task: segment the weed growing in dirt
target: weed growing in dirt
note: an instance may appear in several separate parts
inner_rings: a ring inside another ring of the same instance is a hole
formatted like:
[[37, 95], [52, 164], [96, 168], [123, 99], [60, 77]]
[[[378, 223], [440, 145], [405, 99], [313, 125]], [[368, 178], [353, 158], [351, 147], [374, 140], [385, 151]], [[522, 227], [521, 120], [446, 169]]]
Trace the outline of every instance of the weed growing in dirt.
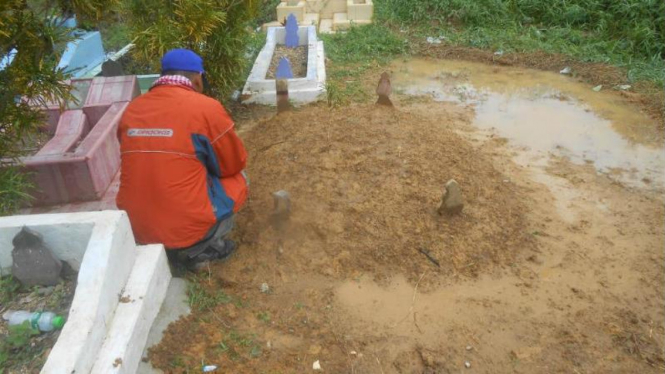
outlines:
[[257, 318], [263, 322], [266, 323], [270, 323], [271, 319], [269, 312], [262, 311], [257, 314]]
[[201, 279], [198, 275], [193, 275], [188, 283], [187, 287], [189, 304], [191, 308], [201, 311], [209, 310], [219, 305], [233, 303], [240, 307], [242, 303], [223, 292], [221, 288], [213, 287], [206, 287], [206, 281]]
[[328, 106], [335, 107], [347, 104], [351, 101], [365, 101], [370, 97], [364, 90], [360, 79], [367, 70], [388, 64], [396, 56], [408, 53], [408, 41], [404, 38], [397, 35], [390, 29], [379, 24], [374, 24], [366, 26], [353, 27], [345, 34], [335, 34], [321, 35], [326, 47], [326, 55], [332, 62], [327, 68], [328, 79], [326, 85]]
[[39, 356], [40, 352], [34, 352], [31, 348], [31, 338], [36, 335], [40, 335], [40, 332], [32, 327], [28, 321], [16, 326], [9, 326], [9, 332], [7, 335], [0, 338], [0, 368], [11, 368], [10, 360], [15, 363], [23, 363], [33, 361]]
[[15, 280], [13, 276], [8, 276], [0, 278], [0, 304], [5, 304], [13, 299], [16, 293], [20, 288], [20, 283]]
[[234, 330], [230, 330], [227, 335], [226, 338], [221, 341], [218, 346], [218, 350], [222, 353], [227, 354], [230, 359], [234, 361], [246, 358], [256, 358], [261, 356], [263, 352], [261, 347], [255, 340], [256, 336], [253, 334], [243, 334]]
[[30, 180], [30, 175], [22, 172], [17, 167], [0, 167], [0, 216], [10, 215], [14, 213], [26, 203], [32, 200], [32, 198], [29, 194], [25, 193], [35, 187]]

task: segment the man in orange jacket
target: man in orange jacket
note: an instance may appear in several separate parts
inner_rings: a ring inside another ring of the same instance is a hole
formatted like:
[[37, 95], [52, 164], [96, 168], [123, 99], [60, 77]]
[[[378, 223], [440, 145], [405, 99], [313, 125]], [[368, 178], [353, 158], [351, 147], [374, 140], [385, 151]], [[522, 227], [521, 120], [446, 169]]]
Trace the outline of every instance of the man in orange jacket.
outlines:
[[166, 53], [162, 59], [162, 74], [147, 93], [133, 100], [125, 110], [118, 129], [121, 148], [121, 172], [120, 189], [116, 201], [119, 208], [127, 211], [136, 239], [140, 244], [163, 243], [169, 256], [191, 268], [206, 262], [227, 257], [237, 245], [226, 237], [233, 226], [233, 216], [243, 205], [247, 197], [248, 189], [244, 169], [246, 165], [247, 154], [242, 142], [235, 132], [232, 120], [219, 102], [203, 94], [203, 61], [196, 53], [185, 49], [175, 49]]

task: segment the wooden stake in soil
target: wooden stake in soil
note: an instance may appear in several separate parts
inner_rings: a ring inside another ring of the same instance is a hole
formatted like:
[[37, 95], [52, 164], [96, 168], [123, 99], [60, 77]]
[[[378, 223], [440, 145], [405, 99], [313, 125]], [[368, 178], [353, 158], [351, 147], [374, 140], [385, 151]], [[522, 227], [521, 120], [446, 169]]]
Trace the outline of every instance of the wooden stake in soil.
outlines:
[[383, 72], [379, 81], [376, 91], [377, 95], [379, 96], [376, 104], [388, 106], [393, 107], [393, 103], [391, 101], [389, 97], [392, 92], [391, 84], [389, 76], [387, 72]]
[[286, 112], [290, 110], [289, 96], [288, 91], [288, 79], [276, 79], [276, 95], [277, 109], [278, 113]]

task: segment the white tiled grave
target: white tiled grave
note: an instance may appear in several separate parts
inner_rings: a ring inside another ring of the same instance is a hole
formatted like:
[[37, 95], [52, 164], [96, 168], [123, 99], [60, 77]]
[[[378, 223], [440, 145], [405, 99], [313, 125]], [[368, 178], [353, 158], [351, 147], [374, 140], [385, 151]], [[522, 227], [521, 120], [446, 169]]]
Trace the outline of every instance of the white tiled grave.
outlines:
[[[325, 98], [325, 84], [326, 80], [325, 61], [323, 42], [317, 39], [315, 26], [298, 26], [299, 45], [308, 45], [307, 70], [307, 77], [290, 79], [288, 81], [289, 100], [295, 104], [305, 104]], [[276, 46], [284, 44], [286, 32], [284, 27], [272, 27], [268, 29], [266, 43], [257, 58], [242, 92], [241, 98], [244, 103], [254, 103], [272, 105], [276, 105], [276, 80], [266, 78]]]
[[126, 212], [120, 211], [91, 212], [0, 217], [0, 267], [4, 275], [10, 273], [12, 262], [12, 240], [24, 225], [42, 234], [46, 245], [62, 260], [68, 262], [78, 273], [77, 285], [67, 321], [41, 372], [49, 374], [116, 373], [135, 373], [139, 365], [149, 332], [164, 300], [171, 278], [166, 254], [162, 245], [136, 246]]

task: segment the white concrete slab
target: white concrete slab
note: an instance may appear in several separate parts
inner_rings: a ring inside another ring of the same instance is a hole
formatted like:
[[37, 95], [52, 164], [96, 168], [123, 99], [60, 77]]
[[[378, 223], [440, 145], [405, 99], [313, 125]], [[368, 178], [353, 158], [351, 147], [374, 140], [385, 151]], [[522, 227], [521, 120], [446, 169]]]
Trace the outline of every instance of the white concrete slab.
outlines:
[[87, 373], [91, 370], [97, 353], [101, 347], [106, 334], [106, 328], [110, 323], [119, 300], [118, 295], [126, 283], [134, 263], [136, 248], [129, 221], [125, 212], [119, 211], [108, 211], [95, 213], [75, 213], [58, 215], [62, 221], [80, 216], [90, 217], [94, 222], [92, 233], [79, 271], [76, 290], [67, 322], [64, 327], [41, 372], [42, 373]]
[[169, 283], [171, 279], [171, 274], [163, 245], [138, 246], [136, 260], [130, 276], [124, 289], [120, 303], [117, 308], [103, 344], [91, 373], [96, 374], [116, 373], [131, 374], [136, 372], [153, 322], [159, 311], [166, 294]]

